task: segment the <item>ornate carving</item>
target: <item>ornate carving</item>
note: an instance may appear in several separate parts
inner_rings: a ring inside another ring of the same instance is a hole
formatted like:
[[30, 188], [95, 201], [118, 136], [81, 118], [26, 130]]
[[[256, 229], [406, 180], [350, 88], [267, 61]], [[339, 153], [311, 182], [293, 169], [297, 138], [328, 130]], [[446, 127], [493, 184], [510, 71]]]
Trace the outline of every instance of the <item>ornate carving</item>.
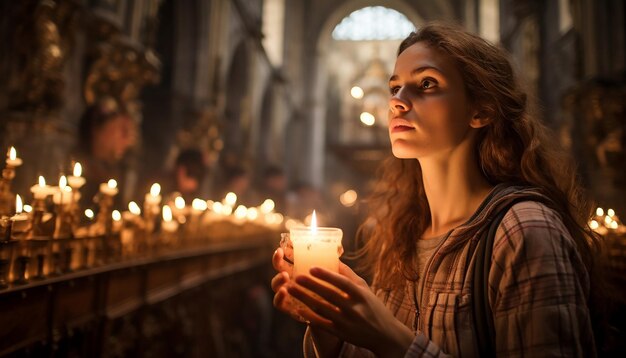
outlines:
[[[63, 104], [64, 82], [62, 71], [65, 60], [74, 43], [72, 34], [76, 27], [76, 20], [78, 12], [78, 6], [75, 2], [67, 0], [41, 0], [28, 2], [24, 4], [21, 12], [23, 17], [16, 27], [16, 32], [13, 41], [15, 52], [10, 61], [14, 61], [11, 67], [15, 69], [9, 85], [10, 92], [8, 109], [20, 111], [43, 113], [57, 112]], [[28, 11], [32, 11], [32, 15], [28, 15]]]
[[96, 44], [91, 50], [91, 56], [84, 87], [84, 95], [87, 103], [91, 104], [105, 97], [113, 97], [121, 104], [136, 118], [140, 118], [141, 109], [139, 97], [142, 88], [149, 84], [154, 84], [159, 81], [160, 67], [160, 62], [151, 49], [146, 49], [139, 45], [126, 40], [121, 35], [119, 31], [111, 24], [103, 20], [95, 19], [91, 32], [92, 42]]

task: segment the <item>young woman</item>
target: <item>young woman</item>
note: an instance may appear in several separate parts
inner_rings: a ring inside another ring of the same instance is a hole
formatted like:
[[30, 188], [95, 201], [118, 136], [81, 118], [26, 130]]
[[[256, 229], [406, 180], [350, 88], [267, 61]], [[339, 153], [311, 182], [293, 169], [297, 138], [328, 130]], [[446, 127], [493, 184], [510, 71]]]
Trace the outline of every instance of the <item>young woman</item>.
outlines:
[[[479, 355], [472, 305], [473, 272], [477, 241], [494, 216], [502, 210], [505, 214], [496, 231], [488, 280], [488, 305], [493, 316], [496, 356], [563, 356], [594, 357], [596, 353], [589, 309], [590, 275], [595, 238], [586, 225], [586, 208], [581, 199], [574, 172], [545, 139], [543, 126], [528, 113], [526, 99], [504, 51], [461, 29], [441, 24], [431, 24], [410, 35], [400, 45], [394, 71], [390, 79], [389, 132], [393, 155], [384, 165], [382, 178], [371, 200], [373, 224], [363, 228], [366, 235], [365, 257], [373, 276], [372, 287], [342, 263], [338, 274], [314, 267], [309, 274], [325, 283], [303, 276], [289, 280], [290, 268], [284, 260], [282, 248], [277, 250], [272, 260], [279, 273], [272, 280], [276, 307], [309, 323], [304, 345], [306, 356], [324, 356], [437, 357], [448, 356], [475, 357]], [[306, 309], [296, 309], [288, 302], [294, 297], [305, 304]]]

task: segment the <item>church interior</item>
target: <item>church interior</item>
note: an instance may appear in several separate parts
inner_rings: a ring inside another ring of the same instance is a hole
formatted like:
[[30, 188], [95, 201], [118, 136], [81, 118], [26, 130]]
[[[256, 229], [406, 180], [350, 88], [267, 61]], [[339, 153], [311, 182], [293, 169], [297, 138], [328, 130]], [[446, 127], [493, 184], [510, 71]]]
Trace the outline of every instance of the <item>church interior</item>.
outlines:
[[357, 228], [367, 217], [366, 201], [377, 177], [377, 166], [391, 154], [388, 133], [389, 79], [401, 40], [428, 21], [451, 21], [507, 50], [537, 107], [536, 112], [575, 161], [580, 179], [596, 209], [590, 225], [605, 240], [609, 275], [619, 309], [613, 318], [616, 329], [626, 333], [626, 227], [619, 217], [626, 217], [626, 3], [621, 0], [178, 0], [23, 0], [0, 2], [0, 150], [7, 152], [0, 187], [0, 356], [135, 357], [300, 357], [305, 326], [272, 308], [272, 253], [281, 243], [281, 234], [315, 219], [319, 226], [341, 228], [345, 254], [358, 251]]

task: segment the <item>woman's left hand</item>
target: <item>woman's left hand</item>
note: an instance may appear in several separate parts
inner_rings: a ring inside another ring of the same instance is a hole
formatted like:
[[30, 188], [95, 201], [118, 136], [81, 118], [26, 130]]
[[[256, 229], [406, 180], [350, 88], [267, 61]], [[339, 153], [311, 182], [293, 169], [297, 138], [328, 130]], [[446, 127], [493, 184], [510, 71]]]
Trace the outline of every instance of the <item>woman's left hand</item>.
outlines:
[[324, 283], [314, 279], [307, 275], [301, 275], [295, 278], [297, 285], [289, 284], [288, 292], [310, 308], [312, 312], [308, 310], [300, 310], [299, 314], [310, 322], [311, 326], [323, 328], [343, 340], [368, 349], [380, 356], [395, 356], [404, 355], [414, 338], [413, 332], [394, 317], [384, 304], [371, 290], [365, 281], [344, 264], [340, 263], [339, 274], [320, 268], [314, 268], [310, 270], [310, 274]]

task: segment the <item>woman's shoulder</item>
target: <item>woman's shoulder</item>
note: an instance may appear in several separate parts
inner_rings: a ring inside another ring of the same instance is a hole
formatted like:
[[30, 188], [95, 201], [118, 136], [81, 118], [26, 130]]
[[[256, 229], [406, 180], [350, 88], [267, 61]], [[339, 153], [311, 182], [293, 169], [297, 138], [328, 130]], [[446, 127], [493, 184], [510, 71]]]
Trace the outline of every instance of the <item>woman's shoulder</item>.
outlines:
[[562, 219], [560, 214], [552, 208], [541, 202], [530, 200], [516, 203], [507, 211], [497, 229], [494, 246], [494, 250], [501, 248], [508, 247], [512, 249], [518, 249], [531, 247], [543, 250], [553, 249], [556, 241], [561, 246], [575, 246], [570, 234]]

